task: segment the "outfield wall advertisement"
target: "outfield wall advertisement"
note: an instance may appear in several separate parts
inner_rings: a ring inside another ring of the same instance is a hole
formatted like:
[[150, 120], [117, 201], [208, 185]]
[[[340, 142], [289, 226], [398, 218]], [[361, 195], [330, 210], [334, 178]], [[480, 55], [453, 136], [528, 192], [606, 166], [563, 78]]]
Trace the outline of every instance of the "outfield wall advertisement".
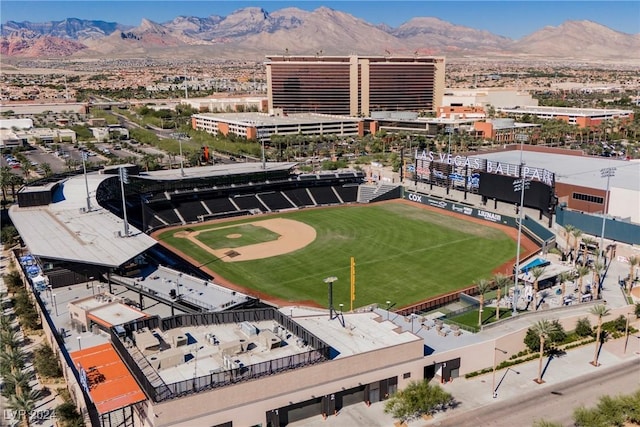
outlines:
[[517, 223], [515, 218], [484, 210], [465, 205], [436, 198], [423, 194], [405, 191], [404, 195], [404, 199], [430, 206], [458, 213], [472, 217], [480, 218], [489, 222], [498, 223], [512, 227], [516, 227]]

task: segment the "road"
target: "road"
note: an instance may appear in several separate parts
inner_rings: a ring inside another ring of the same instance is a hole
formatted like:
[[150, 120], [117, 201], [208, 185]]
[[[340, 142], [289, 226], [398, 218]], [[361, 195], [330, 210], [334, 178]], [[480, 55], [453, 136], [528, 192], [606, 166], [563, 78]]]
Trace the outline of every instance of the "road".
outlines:
[[548, 388], [522, 395], [514, 396], [500, 403], [486, 406], [433, 422], [431, 425], [443, 427], [452, 426], [530, 426], [536, 420], [543, 419], [547, 421], [560, 423], [565, 426], [573, 426], [573, 409], [580, 406], [594, 407], [601, 395], [610, 395], [627, 394], [640, 389], [640, 359], [633, 359], [627, 362], [610, 367], [560, 384], [556, 387]]

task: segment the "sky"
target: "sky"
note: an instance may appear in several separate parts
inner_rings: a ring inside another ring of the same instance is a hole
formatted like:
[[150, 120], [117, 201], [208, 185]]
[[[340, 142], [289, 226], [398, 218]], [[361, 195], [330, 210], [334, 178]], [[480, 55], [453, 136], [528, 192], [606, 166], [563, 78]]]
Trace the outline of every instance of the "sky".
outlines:
[[557, 26], [568, 20], [589, 20], [627, 34], [640, 34], [640, 1], [594, 0], [555, 1], [551, 0], [528, 1], [514, 0], [492, 1], [471, 0], [465, 1], [450, 0], [444, 1], [419, 0], [407, 1], [402, 0], [310, 1], [210, 1], [148, 0], [124, 1], [84, 0], [60, 1], [56, 0], [1, 0], [0, 5], [0, 21], [26, 21], [35, 22], [58, 21], [70, 18], [98, 20], [136, 26], [145, 18], [158, 23], [169, 21], [178, 16], [207, 17], [213, 15], [226, 16], [239, 9], [246, 7], [261, 7], [270, 13], [289, 6], [311, 11], [322, 6], [348, 13], [373, 24], [386, 24], [394, 28], [414, 17], [435, 17], [454, 24], [489, 31], [494, 34], [519, 39], [547, 26]]

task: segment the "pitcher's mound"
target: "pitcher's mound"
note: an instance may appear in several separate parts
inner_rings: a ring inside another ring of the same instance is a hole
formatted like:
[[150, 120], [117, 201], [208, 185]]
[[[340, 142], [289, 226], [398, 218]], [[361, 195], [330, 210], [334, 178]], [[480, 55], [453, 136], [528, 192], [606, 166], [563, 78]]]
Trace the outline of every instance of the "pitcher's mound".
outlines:
[[226, 235], [226, 238], [233, 239], [241, 238], [242, 236], [241, 234], [235, 233], [233, 234]]

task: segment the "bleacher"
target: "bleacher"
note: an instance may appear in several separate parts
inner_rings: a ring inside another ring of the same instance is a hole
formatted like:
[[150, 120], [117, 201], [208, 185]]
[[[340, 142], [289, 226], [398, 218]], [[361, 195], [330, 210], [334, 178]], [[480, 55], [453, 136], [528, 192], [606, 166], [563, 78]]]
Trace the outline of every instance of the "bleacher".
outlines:
[[221, 197], [219, 198], [215, 198], [203, 201], [207, 207], [208, 207], [212, 214], [220, 214], [239, 210], [232, 203], [228, 197]]
[[177, 224], [182, 223], [182, 221], [175, 212], [175, 208], [173, 204], [169, 201], [165, 201], [160, 203], [154, 203], [151, 207], [154, 213], [153, 217], [149, 220], [149, 224], [151, 227], [155, 227], [163, 225], [173, 224]]
[[256, 196], [272, 211], [276, 211], [295, 208], [296, 207], [290, 203], [284, 196], [281, 192], [271, 192], [267, 193], [260, 193]]
[[297, 207], [311, 206], [315, 205], [308, 193], [306, 188], [296, 188], [292, 189], [283, 191], [286, 196], [295, 203]]
[[[285, 180], [257, 182], [256, 181], [218, 186], [207, 183], [194, 182], [194, 186], [186, 186], [181, 181], [168, 185], [164, 182], [155, 186], [145, 182], [144, 193], [131, 194], [127, 199], [128, 213], [132, 224], [146, 231], [164, 226], [210, 220], [240, 215], [250, 215], [259, 212], [275, 212], [321, 205], [338, 205], [344, 203], [353, 203], [359, 201], [359, 186], [363, 181], [364, 173], [359, 171], [350, 172], [307, 174], [290, 176]], [[122, 207], [118, 200], [119, 190], [118, 182], [114, 181], [102, 191], [101, 204], [122, 218]]]
[[257, 209], [261, 211], [266, 211], [267, 209], [260, 202], [255, 196], [255, 194], [248, 194], [244, 195], [237, 195], [233, 197], [233, 200], [238, 207], [242, 210], [252, 210]]
[[332, 188], [337, 192], [344, 203], [352, 203], [357, 201], [358, 189], [358, 185], [351, 184], [349, 185], [339, 186], [337, 185]]
[[339, 204], [340, 200], [338, 199], [331, 186], [326, 186], [324, 187], [310, 187], [309, 189], [313, 197], [319, 205]]
[[378, 188], [374, 185], [368, 185], [360, 185], [358, 190], [357, 201], [361, 203], [369, 203], [376, 196], [375, 191]]
[[209, 214], [205, 208], [200, 200], [196, 200], [194, 201], [183, 201], [178, 203], [174, 201], [174, 206], [179, 210], [180, 214], [186, 222], [194, 222], [198, 221], [198, 216]]

